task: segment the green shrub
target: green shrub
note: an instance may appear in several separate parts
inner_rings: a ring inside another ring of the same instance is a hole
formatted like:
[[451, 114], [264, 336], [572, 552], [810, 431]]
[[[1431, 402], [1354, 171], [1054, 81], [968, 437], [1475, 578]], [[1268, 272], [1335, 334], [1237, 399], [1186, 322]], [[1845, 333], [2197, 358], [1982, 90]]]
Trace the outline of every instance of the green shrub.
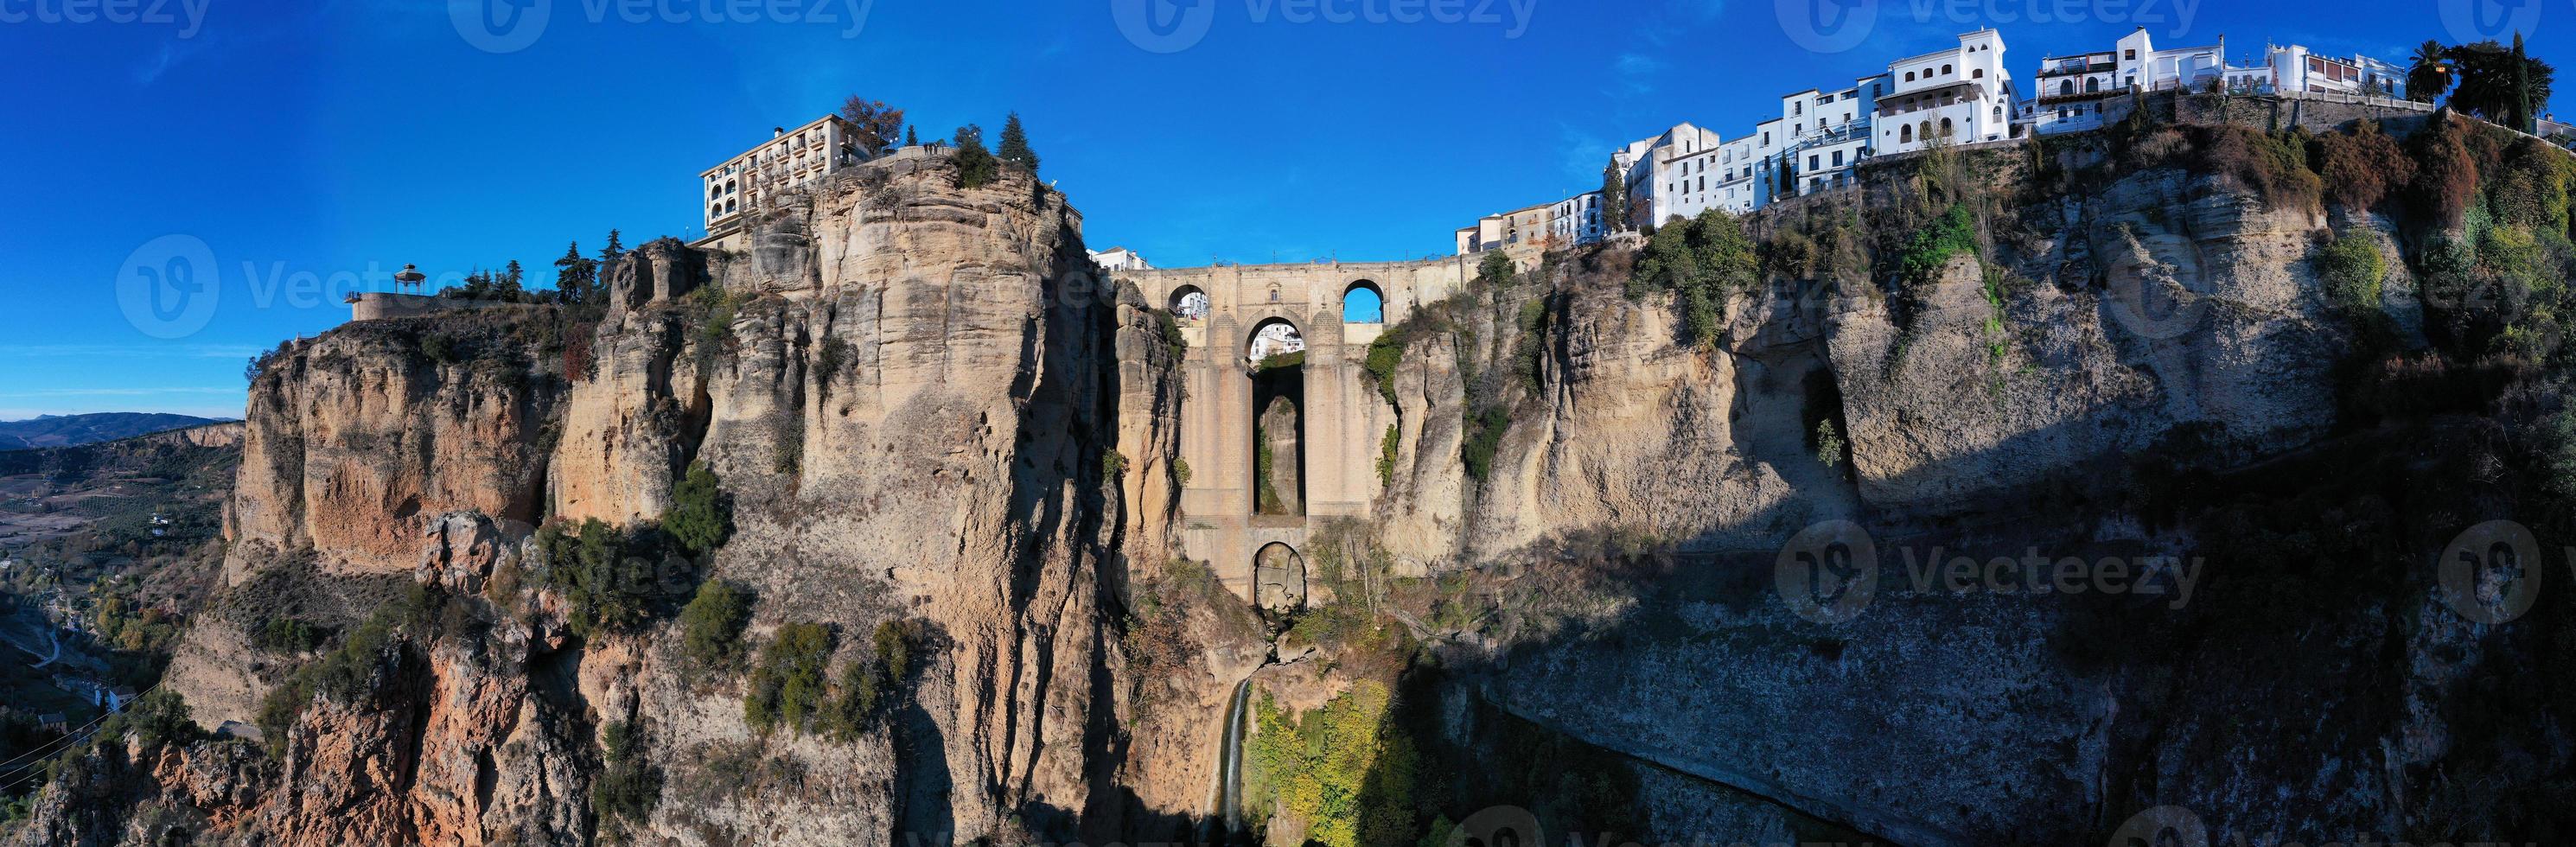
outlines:
[[166, 744], [187, 745], [202, 737], [204, 733], [191, 718], [189, 709], [180, 694], [166, 689], [156, 689], [143, 695], [103, 722], [95, 737], [105, 739], [131, 737], [147, 748], [156, 748]]
[[1305, 351], [1272, 354], [1263, 358], [1254, 369], [1256, 373], [1265, 373], [1277, 370], [1301, 368], [1306, 362], [1307, 355]]
[[1683, 320], [1686, 340], [1693, 345], [1715, 344], [1723, 319], [1723, 310], [1730, 297], [1750, 290], [1758, 283], [1762, 260], [1738, 218], [1724, 211], [1711, 209], [1688, 221], [1678, 221], [1657, 231], [1635, 264], [1626, 290], [1633, 297], [1656, 291], [1673, 291]]
[[629, 554], [630, 539], [596, 518], [590, 518], [568, 535], [559, 524], [546, 526], [537, 533], [538, 545], [547, 563], [543, 584], [564, 596], [567, 608], [567, 628], [583, 638], [601, 631], [630, 631], [647, 620], [658, 595], [658, 580], [651, 561]]
[[1388, 328], [1369, 344], [1364, 367], [1374, 380], [1381, 395], [1392, 409], [1400, 407], [1394, 386], [1395, 372], [1401, 363], [1406, 341], [1406, 333], [1402, 324]]
[[1380, 455], [1377, 462], [1377, 470], [1383, 487], [1391, 488], [1398, 457], [1400, 434], [1400, 426], [1391, 423], [1383, 436]]
[[321, 646], [327, 638], [327, 632], [304, 621], [283, 615], [273, 615], [251, 636], [254, 648], [269, 652], [290, 653], [308, 652]]
[[1247, 744], [1247, 785], [1269, 800], [1275, 812], [1305, 822], [1307, 843], [1334, 847], [1413, 843], [1415, 814], [1412, 792], [1419, 757], [1411, 737], [1386, 720], [1393, 698], [1384, 684], [1365, 680], [1303, 717], [1283, 712], [1267, 694], [1255, 706], [1257, 729]]
[[803, 732], [822, 705], [827, 691], [826, 666], [833, 650], [833, 635], [827, 627], [814, 623], [793, 623], [782, 626], [764, 651], [754, 671], [744, 706], [746, 722], [761, 733], [783, 728], [791, 732]]
[[738, 309], [738, 301], [725, 289], [719, 285], [709, 284], [696, 289], [692, 295], [702, 312], [699, 334], [701, 341], [712, 345], [732, 338], [732, 325]]
[[748, 592], [722, 580], [709, 580], [699, 586], [691, 601], [683, 609], [679, 618], [682, 629], [682, 655], [699, 667], [731, 674], [743, 658], [742, 634], [751, 617], [752, 598]]
[[397, 637], [406, 633], [425, 633], [434, 623], [445, 598], [426, 586], [414, 585], [399, 598], [377, 608], [366, 621], [351, 630], [337, 647], [317, 660], [298, 669], [263, 698], [255, 720], [272, 753], [282, 751], [292, 725], [316, 695], [340, 702], [356, 702], [372, 693], [375, 673], [389, 649], [398, 647]]
[[1128, 464], [1128, 459], [1121, 452], [1114, 449], [1104, 451], [1102, 458], [1102, 467], [1103, 479], [1112, 484], [1116, 484], [1122, 479]]
[[1486, 480], [1491, 470], [1491, 465], [1502, 438], [1510, 423], [1507, 410], [1499, 406], [1493, 406], [1467, 417], [1465, 424], [1465, 435], [1461, 443], [1461, 457], [1469, 476], [1479, 482]]
[[2384, 257], [2372, 237], [2358, 232], [2350, 232], [2338, 236], [2325, 247], [2318, 259], [2319, 271], [2324, 280], [2329, 302], [2340, 312], [2351, 315], [2377, 311], [2381, 307], [2382, 283], [2387, 271]]
[[1192, 471], [1185, 458], [1176, 457], [1173, 461], [1172, 466], [1173, 477], [1176, 485], [1186, 487], [1192, 481]]
[[604, 732], [603, 768], [591, 785], [592, 808], [603, 817], [611, 817], [634, 823], [644, 822], [658, 803], [663, 781], [660, 771], [646, 763], [641, 754], [639, 732], [631, 722], [616, 722], [606, 725]]
[[967, 189], [979, 188], [994, 181], [999, 175], [999, 162], [983, 144], [983, 132], [978, 125], [970, 125], [957, 129], [954, 138], [955, 152], [951, 155], [957, 169], [957, 185]]
[[1832, 420], [1827, 419], [1818, 422], [1814, 436], [1816, 457], [1822, 463], [1831, 468], [1838, 468], [1843, 461], [1846, 444]]
[[662, 516], [661, 525], [687, 552], [700, 555], [711, 552], [723, 544], [732, 531], [730, 498], [721, 490], [719, 478], [701, 462], [692, 464], [673, 491], [673, 506]]
[[1911, 237], [1900, 256], [1899, 265], [1903, 281], [1909, 286], [1927, 286], [1937, 281], [1939, 275], [1953, 257], [1963, 254], [1977, 255], [1978, 249], [1973, 212], [1965, 203], [1953, 203], [1941, 216]]
[[445, 333], [429, 333], [420, 338], [420, 349], [423, 355], [433, 361], [443, 364], [454, 364], [461, 361], [453, 338]]
[[1510, 258], [1501, 251], [1497, 250], [1486, 253], [1480, 263], [1478, 270], [1478, 279], [1496, 288], [1509, 287], [1514, 281], [1516, 267]]
[[826, 705], [821, 721], [822, 734], [834, 740], [846, 742], [876, 723], [890, 696], [902, 690], [912, 671], [921, 636], [919, 627], [911, 622], [890, 620], [880, 623], [871, 637], [871, 655], [854, 657], [844, 665], [831, 701]]
[[819, 346], [816, 365], [819, 386], [827, 393], [832, 387], [833, 380], [854, 362], [853, 346], [839, 335], [826, 335]]

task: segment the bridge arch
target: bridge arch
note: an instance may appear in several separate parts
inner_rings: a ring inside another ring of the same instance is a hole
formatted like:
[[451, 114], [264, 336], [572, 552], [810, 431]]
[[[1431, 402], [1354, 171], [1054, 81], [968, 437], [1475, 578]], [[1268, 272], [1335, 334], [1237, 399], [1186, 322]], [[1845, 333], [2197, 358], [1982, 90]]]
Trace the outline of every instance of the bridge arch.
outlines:
[[1195, 326], [1203, 324], [1212, 310], [1213, 302], [1209, 294], [1198, 286], [1185, 284], [1173, 289], [1165, 305], [1166, 309], [1172, 313], [1175, 319], [1184, 325]]
[[1287, 543], [1274, 541], [1265, 545], [1255, 554], [1253, 564], [1253, 601], [1265, 610], [1288, 611], [1304, 607], [1307, 597], [1307, 570], [1301, 554]]
[[1387, 322], [1387, 304], [1384, 290], [1373, 280], [1363, 278], [1354, 280], [1344, 286], [1339, 303], [1339, 312], [1342, 324], [1382, 324]]

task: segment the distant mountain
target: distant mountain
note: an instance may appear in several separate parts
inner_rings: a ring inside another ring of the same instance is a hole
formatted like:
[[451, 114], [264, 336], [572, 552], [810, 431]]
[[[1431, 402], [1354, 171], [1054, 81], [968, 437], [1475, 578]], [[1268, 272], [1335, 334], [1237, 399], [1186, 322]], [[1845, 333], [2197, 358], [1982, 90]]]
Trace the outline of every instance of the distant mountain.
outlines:
[[64, 416], [41, 416], [35, 419], [0, 423], [0, 450], [10, 450], [73, 446], [114, 440], [170, 430], [187, 428], [222, 422], [221, 420], [174, 414], [140, 413], [102, 413]]

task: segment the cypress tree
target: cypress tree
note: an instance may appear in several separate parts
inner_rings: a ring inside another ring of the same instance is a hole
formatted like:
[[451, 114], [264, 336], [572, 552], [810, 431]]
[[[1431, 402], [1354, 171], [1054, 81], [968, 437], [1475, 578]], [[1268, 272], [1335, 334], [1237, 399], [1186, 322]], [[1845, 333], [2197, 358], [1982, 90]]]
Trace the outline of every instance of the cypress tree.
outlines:
[[998, 154], [1001, 161], [1023, 168], [1033, 176], [1038, 172], [1039, 159], [1030, 146], [1019, 116], [1014, 112], [1009, 114], [1000, 139]]
[[615, 262], [622, 258], [626, 251], [622, 244], [619, 230], [613, 228], [608, 234], [606, 244], [602, 249], [600, 255], [600, 264], [604, 266]]
[[1628, 230], [1626, 191], [1623, 174], [1615, 158], [1603, 170], [1602, 199], [1602, 216], [1604, 229], [1610, 233]]

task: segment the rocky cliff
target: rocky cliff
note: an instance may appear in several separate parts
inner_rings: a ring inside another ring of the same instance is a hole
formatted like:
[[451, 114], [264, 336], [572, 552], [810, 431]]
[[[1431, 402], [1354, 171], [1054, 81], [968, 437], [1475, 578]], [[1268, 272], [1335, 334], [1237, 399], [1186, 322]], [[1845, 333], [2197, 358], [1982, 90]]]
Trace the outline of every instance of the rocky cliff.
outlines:
[[[2452, 267], [2430, 258], [2479, 226], [2327, 201], [2281, 163], [2227, 151], [2307, 139], [2206, 128], [1876, 163], [1860, 187], [1780, 204], [1748, 220], [1665, 221], [1652, 236], [1557, 252], [1490, 274], [1388, 328], [1386, 495], [1308, 542], [1303, 561], [1263, 561], [1282, 608], [1256, 610], [1176, 553], [1179, 331], [1085, 260], [1064, 198], [1012, 176], [964, 189], [946, 157], [912, 149], [763, 214], [736, 251], [706, 253], [664, 240], [609, 268], [607, 301], [594, 310], [528, 307], [355, 325], [289, 348], [254, 383], [221, 609], [200, 617], [164, 685], [184, 696], [198, 724], [261, 731], [250, 741], [96, 744], [75, 759], [19, 838], [30, 843], [156, 843], [173, 832], [249, 842], [689, 845], [1156, 840], [1209, 833], [1212, 812], [1242, 800], [1244, 833], [1276, 843], [1405, 844], [1525, 813], [1553, 842], [2102, 843], [2137, 813], [2177, 806], [2216, 839], [2554, 838], [2552, 801], [2571, 785], [2561, 681], [2523, 672], [2565, 644], [2563, 593], [2508, 627], [2461, 618], [2436, 588], [2460, 530], [2498, 516], [2559, 530], [2547, 476], [2520, 466], [2576, 455], [2551, 438], [2564, 362], [2430, 331], [2469, 307], [2430, 295]], [[1235, 683], [1250, 677], [1240, 798], [1216, 796]], [[2382, 256], [2365, 299], [2331, 272], [2334, 249]], [[280, 649], [257, 634], [295, 619], [335, 633], [326, 643]], [[710, 489], [726, 504], [722, 543], [693, 550]], [[1298, 449], [1286, 415], [1265, 416], [1274, 462]], [[734, 632], [709, 622], [737, 589], [745, 609]]]

